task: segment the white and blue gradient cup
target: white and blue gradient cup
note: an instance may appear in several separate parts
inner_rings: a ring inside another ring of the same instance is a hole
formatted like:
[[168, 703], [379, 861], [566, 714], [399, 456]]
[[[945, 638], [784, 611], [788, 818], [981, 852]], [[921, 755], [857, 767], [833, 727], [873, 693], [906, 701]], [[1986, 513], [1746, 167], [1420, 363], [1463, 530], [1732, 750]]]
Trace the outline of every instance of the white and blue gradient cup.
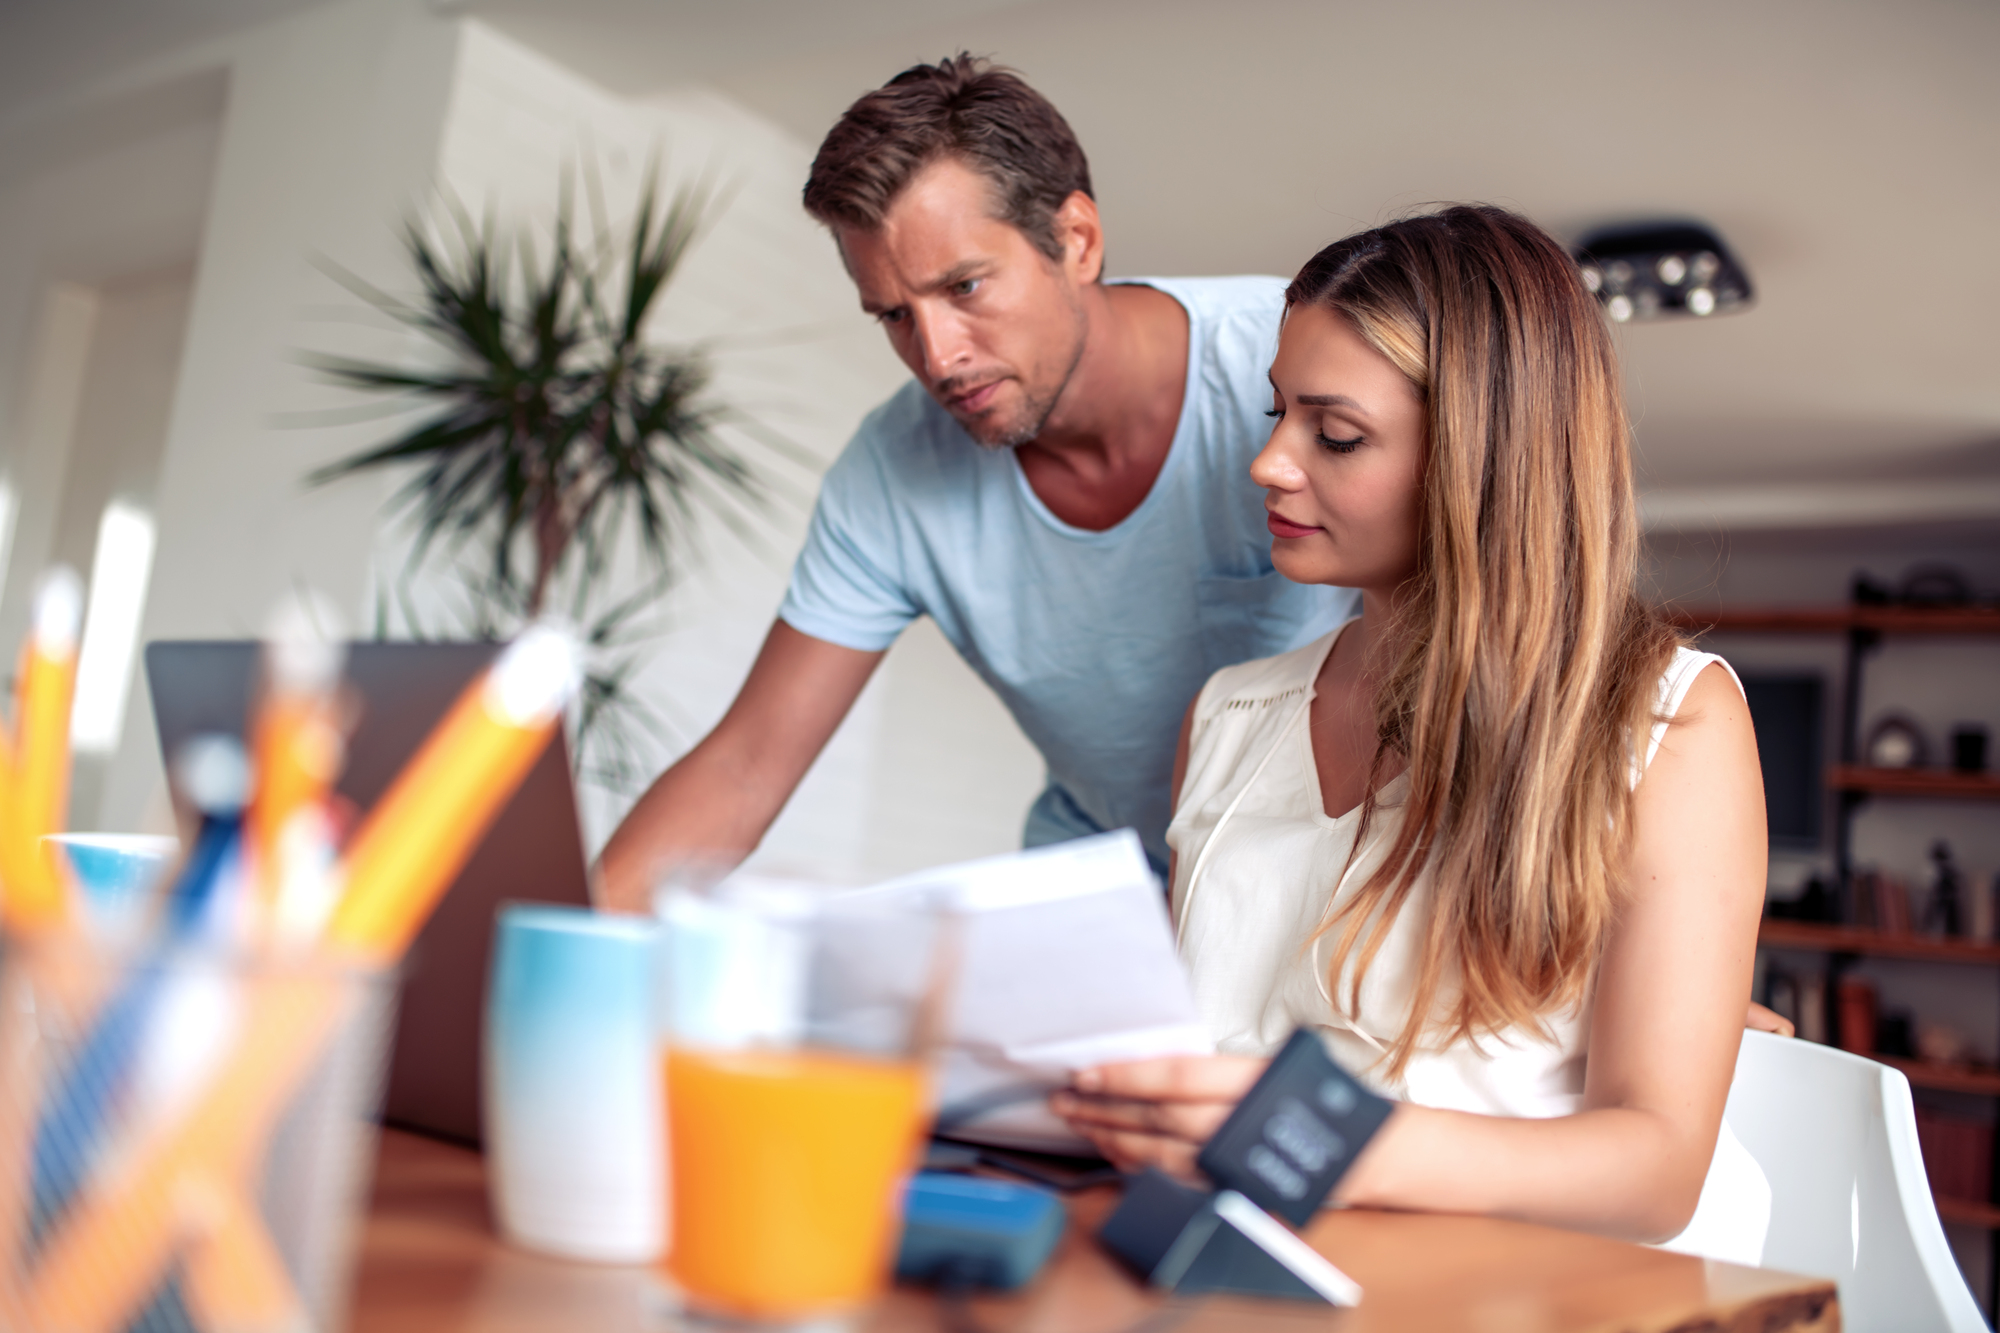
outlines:
[[602, 915], [578, 908], [512, 903], [499, 912], [488, 993], [485, 1035], [485, 1137], [493, 1204], [502, 1232], [515, 1243], [570, 1258], [620, 1263], [648, 1262], [659, 1256], [665, 1241], [666, 1179], [662, 1089], [652, 1018], [655, 925], [646, 919]]
[[61, 847], [81, 893], [94, 936], [113, 945], [133, 943], [145, 927], [158, 883], [181, 854], [179, 839], [170, 836], [106, 833], [65, 833], [45, 836], [45, 842]]

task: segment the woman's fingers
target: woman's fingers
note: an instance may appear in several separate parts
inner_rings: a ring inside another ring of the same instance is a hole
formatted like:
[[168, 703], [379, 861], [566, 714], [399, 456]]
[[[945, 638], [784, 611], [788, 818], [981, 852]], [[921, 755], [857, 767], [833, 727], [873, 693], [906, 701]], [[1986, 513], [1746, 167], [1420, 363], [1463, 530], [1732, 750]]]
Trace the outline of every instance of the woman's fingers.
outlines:
[[1176, 1175], [1194, 1177], [1196, 1152], [1216, 1131], [1268, 1063], [1263, 1060], [1240, 1057], [1213, 1056], [1207, 1057], [1172, 1057], [1102, 1066], [1077, 1073], [1073, 1090], [1057, 1092], [1050, 1097], [1050, 1108], [1123, 1170], [1153, 1165]]
[[1197, 1145], [1181, 1140], [1142, 1133], [1083, 1128], [1083, 1133], [1103, 1155], [1121, 1170], [1132, 1171], [1152, 1166], [1184, 1179], [1194, 1180], [1201, 1178], [1196, 1163]]
[[1105, 1065], [1079, 1071], [1072, 1082], [1078, 1091], [1110, 1097], [1162, 1101], [1237, 1101], [1243, 1096], [1268, 1064], [1268, 1060], [1234, 1056], [1175, 1056]]
[[1752, 1002], [1749, 1006], [1745, 1025], [1747, 1029], [1769, 1032], [1786, 1037], [1794, 1037], [1795, 1027], [1791, 1020], [1760, 1004]]
[[1111, 1132], [1135, 1132], [1201, 1143], [1211, 1136], [1233, 1108], [1234, 1101], [1148, 1101], [1060, 1092], [1051, 1095], [1051, 1109], [1079, 1129], [1101, 1129]]

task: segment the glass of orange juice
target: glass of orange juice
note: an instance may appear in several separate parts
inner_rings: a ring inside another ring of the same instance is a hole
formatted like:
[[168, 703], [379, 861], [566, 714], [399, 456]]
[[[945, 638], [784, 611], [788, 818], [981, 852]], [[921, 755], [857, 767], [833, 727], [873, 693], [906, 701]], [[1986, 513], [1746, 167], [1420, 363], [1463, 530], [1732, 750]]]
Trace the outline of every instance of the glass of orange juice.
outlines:
[[884, 1288], [898, 1242], [901, 1188], [916, 1163], [931, 1115], [927, 1061], [949, 981], [951, 917], [923, 892], [855, 893], [753, 876], [696, 873], [670, 875], [656, 902], [661, 924], [660, 1026], [668, 1128], [670, 1239], [659, 1286], [662, 1322], [684, 1329], [836, 1329], [848, 1326]]

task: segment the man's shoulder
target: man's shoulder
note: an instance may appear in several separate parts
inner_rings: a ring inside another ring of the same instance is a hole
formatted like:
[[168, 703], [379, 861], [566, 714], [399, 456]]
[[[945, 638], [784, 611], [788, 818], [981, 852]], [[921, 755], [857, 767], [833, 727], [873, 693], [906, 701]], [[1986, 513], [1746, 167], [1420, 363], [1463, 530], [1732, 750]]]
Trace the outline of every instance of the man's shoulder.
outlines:
[[915, 379], [910, 379], [865, 416], [850, 440], [848, 451], [863, 450], [878, 454], [889, 454], [929, 448], [940, 434], [958, 430], [957, 425]]
[[915, 380], [910, 380], [864, 417], [825, 476], [828, 483], [839, 485], [859, 484], [864, 478], [907, 478], [913, 469], [922, 474], [948, 470], [967, 456], [971, 443], [957, 424]]
[[1237, 275], [1192, 277], [1141, 277], [1117, 280], [1155, 288], [1174, 298], [1189, 314], [1193, 324], [1221, 328], [1248, 321], [1261, 327], [1273, 327], [1282, 314], [1284, 292], [1288, 284], [1285, 279], [1268, 275]]

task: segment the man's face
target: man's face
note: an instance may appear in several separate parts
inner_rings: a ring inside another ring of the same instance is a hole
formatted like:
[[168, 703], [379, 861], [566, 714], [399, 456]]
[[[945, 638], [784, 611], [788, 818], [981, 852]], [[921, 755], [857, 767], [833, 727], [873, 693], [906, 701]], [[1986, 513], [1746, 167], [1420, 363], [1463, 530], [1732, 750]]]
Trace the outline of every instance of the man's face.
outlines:
[[1015, 227], [992, 216], [991, 190], [984, 178], [955, 159], [943, 159], [923, 169], [895, 199], [878, 230], [837, 228], [835, 235], [866, 312], [878, 318], [899, 356], [936, 400], [983, 446], [1006, 449], [1028, 443], [1041, 434], [1082, 354], [1087, 324], [1081, 289], [1096, 280], [1096, 255], [1072, 243], [1061, 262], [1048, 259]]

